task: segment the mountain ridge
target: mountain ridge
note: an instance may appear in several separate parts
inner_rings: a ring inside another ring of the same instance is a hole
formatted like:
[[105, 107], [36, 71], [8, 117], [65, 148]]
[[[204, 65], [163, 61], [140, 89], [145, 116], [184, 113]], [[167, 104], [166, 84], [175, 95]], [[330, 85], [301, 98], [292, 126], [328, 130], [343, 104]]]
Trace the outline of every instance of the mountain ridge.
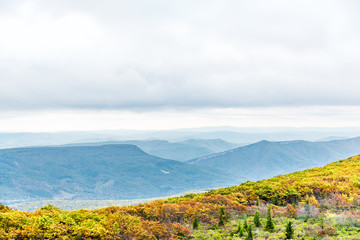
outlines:
[[6, 202], [19, 198], [23, 201], [49, 199], [117, 199], [146, 198], [166, 196], [193, 189], [200, 189], [224, 185], [231, 180], [217, 170], [189, 165], [178, 161], [161, 158], [147, 154], [135, 145], [116, 144], [112, 145], [95, 146], [49, 147], [4, 149], [0, 150], [0, 202]]
[[274, 142], [265, 140], [255, 143], [226, 151], [205, 156], [187, 161], [188, 163], [200, 166], [207, 166], [220, 169], [228, 172], [232, 174], [248, 178], [250, 180], [258, 180], [275, 176], [280, 174], [284, 174], [312, 167], [321, 166], [333, 161], [360, 153], [360, 137], [350, 139], [314, 142], [301, 140], [287, 141], [282, 141]]
[[154, 155], [163, 158], [175, 160], [179, 161], [183, 161], [217, 152], [220, 152], [234, 148], [242, 145], [233, 143], [220, 139], [186, 139], [188, 140], [172, 142], [165, 140], [135, 140], [115, 141], [93, 142], [84, 142], [61, 145], [58, 146], [97, 146], [113, 144], [132, 144], [137, 146], [145, 152], [151, 155]]

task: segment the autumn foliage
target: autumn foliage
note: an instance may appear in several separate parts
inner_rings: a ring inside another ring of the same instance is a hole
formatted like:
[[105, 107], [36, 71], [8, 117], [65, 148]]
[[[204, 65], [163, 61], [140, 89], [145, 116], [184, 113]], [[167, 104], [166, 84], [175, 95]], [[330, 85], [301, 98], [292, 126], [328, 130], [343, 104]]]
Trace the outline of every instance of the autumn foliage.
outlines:
[[[111, 207], [89, 211], [85, 210], [65, 211], [50, 205], [42, 208], [32, 213], [13, 210], [0, 204], [0, 239], [188, 239], [193, 233], [193, 221], [204, 228], [214, 228], [219, 227], [219, 221], [223, 221], [225, 225], [230, 220], [245, 214], [254, 216], [256, 211], [262, 216], [266, 216], [266, 210], [276, 198], [277, 206], [273, 206], [271, 211], [274, 217], [283, 216], [291, 218], [298, 217], [308, 218], [329, 211], [347, 211], [358, 218], [356, 209], [360, 206], [360, 155], [320, 167], [255, 182], [246, 182], [238, 186], [209, 191], [203, 194], [191, 194], [186, 196], [154, 201], [149, 203], [126, 207]], [[324, 227], [323, 229], [319, 228], [319, 232], [323, 231], [330, 235], [332, 229]]]

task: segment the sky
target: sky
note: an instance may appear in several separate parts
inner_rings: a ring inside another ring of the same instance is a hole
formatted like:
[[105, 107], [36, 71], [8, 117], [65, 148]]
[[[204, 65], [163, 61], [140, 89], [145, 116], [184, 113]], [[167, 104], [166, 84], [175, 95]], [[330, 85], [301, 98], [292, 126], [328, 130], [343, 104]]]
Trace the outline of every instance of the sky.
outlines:
[[145, 0], [141, 1], [43, 0], [0, 0], [0, 131], [46, 131], [124, 129], [166, 129], [215, 126], [260, 127], [360, 127], [360, 14], [360, 2], [356, 0], [305, 0], [241, 1]]

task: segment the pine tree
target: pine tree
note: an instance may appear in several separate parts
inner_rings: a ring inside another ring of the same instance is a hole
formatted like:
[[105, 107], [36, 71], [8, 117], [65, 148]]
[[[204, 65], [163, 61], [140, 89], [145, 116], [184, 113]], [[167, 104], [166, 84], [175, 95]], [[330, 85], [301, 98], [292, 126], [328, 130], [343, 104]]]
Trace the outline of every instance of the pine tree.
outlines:
[[224, 207], [221, 207], [220, 210], [220, 214], [224, 216], [225, 216], [225, 212]]
[[256, 211], [254, 217], [254, 219], [253, 222], [254, 220], [254, 224], [256, 227], [260, 227], [261, 226], [260, 217], [260, 212], [258, 211]]
[[224, 207], [221, 207], [220, 210], [220, 214], [219, 219], [218, 226], [224, 226], [224, 218], [226, 218], [226, 216], [225, 212]]
[[219, 219], [218, 226], [224, 226], [224, 223], [223, 214], [220, 214]]
[[238, 233], [238, 236], [241, 237], [244, 235], [243, 232], [242, 224], [241, 221], [239, 221], [237, 226], [236, 233]]
[[193, 229], [198, 229], [199, 225], [199, 222], [197, 216], [196, 216], [193, 221]]
[[247, 229], [247, 238], [246, 236], [245, 240], [253, 240], [253, 238], [252, 229], [250, 225], [249, 225]]
[[294, 236], [294, 230], [292, 226], [292, 222], [290, 221], [289, 221], [286, 227], [285, 232], [285, 237], [286, 235], [285, 239], [292, 239]]
[[239, 237], [243, 237], [244, 235], [243, 229], [241, 226], [238, 234]]
[[247, 220], [245, 217], [243, 225], [243, 229], [246, 231], [248, 227]]
[[255, 204], [256, 206], [260, 206], [260, 201], [259, 197], [258, 197]]
[[272, 217], [271, 212], [271, 206], [269, 206], [267, 210], [267, 218], [266, 223], [265, 230], [270, 232], [274, 231], [275, 227]]
[[242, 228], [241, 220], [240, 222], [239, 220], [236, 231], [238, 234]]
[[277, 194], [276, 193], [273, 204], [277, 206], [279, 205], [279, 199]]
[[305, 205], [304, 206], [306, 217], [305, 216], [305, 221], [306, 221], [311, 217], [310, 206], [309, 199], [306, 199]]

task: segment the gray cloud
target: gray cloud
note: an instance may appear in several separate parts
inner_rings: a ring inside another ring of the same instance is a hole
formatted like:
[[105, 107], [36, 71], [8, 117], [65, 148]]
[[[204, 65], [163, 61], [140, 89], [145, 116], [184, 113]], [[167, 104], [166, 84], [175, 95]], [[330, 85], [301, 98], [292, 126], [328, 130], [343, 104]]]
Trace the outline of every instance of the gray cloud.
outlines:
[[0, 7], [0, 109], [56, 109], [77, 108], [122, 109], [151, 108], [285, 106], [336, 105], [360, 105], [360, 80], [360, 49], [358, 45], [360, 41], [360, 5], [357, 1], [233, 1], [57, 1], [2, 1]]

